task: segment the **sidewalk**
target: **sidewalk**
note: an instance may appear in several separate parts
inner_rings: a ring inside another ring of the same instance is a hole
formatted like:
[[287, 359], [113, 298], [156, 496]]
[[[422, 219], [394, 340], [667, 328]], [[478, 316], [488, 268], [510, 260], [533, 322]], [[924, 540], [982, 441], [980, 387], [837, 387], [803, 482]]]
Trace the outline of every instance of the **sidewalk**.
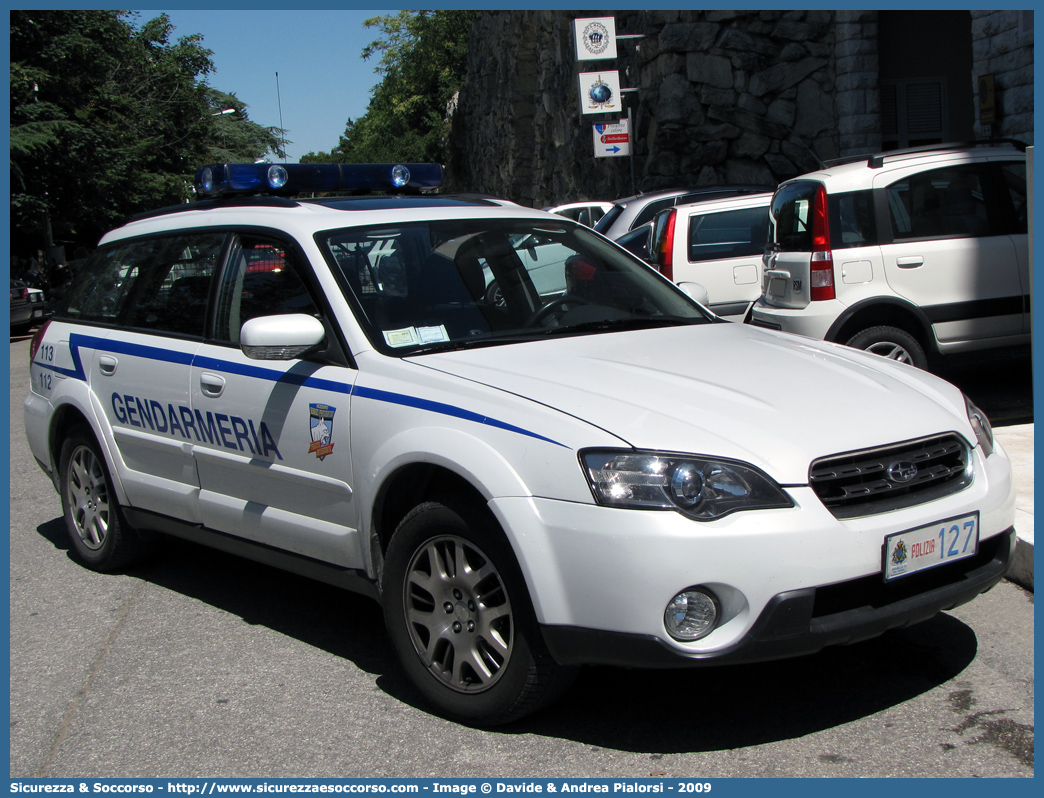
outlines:
[[1034, 455], [1033, 451], [1034, 435], [1033, 424], [994, 428], [994, 433], [1012, 462], [1016, 488], [1016, 513], [1015, 524], [1018, 540], [1015, 556], [1007, 576], [1008, 579], [1033, 592], [1034, 577], [1033, 546]]

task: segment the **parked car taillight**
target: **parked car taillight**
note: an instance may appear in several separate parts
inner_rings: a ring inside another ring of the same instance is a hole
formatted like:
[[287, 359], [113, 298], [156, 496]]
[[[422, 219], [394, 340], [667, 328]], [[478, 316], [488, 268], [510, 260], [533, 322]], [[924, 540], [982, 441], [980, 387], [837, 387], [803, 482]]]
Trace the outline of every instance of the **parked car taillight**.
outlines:
[[654, 218], [650, 239], [649, 249], [651, 259], [662, 275], [673, 282], [673, 259], [675, 227], [677, 215], [676, 208], [666, 210], [660, 211]]
[[815, 194], [812, 211], [812, 246], [810, 284], [811, 301], [835, 299], [834, 274], [830, 239], [826, 189], [820, 184]]

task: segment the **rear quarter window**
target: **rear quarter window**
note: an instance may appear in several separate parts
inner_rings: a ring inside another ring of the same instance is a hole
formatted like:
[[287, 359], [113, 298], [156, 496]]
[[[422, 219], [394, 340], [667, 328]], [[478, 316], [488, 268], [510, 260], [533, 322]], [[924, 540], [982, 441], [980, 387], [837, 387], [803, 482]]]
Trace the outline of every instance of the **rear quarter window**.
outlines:
[[870, 190], [828, 195], [831, 249], [841, 249], [873, 245], [878, 244], [875, 221], [873, 195]]

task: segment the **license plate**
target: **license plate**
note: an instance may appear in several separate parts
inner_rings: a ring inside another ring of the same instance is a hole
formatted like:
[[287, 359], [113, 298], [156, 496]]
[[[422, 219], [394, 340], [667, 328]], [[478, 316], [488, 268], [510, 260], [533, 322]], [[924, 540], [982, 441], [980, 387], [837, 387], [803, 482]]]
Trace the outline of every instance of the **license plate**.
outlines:
[[785, 278], [777, 277], [770, 277], [769, 281], [768, 292], [770, 296], [784, 296], [786, 292], [787, 281]]
[[953, 561], [973, 556], [977, 553], [979, 534], [979, 512], [890, 535], [885, 538], [884, 553], [884, 579], [887, 581]]

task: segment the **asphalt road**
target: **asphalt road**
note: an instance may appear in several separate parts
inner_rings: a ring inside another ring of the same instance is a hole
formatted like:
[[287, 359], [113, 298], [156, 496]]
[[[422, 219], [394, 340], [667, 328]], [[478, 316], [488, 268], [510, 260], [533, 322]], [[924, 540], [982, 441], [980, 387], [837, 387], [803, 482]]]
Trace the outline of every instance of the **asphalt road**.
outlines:
[[656, 672], [589, 667], [565, 698], [539, 715], [507, 728], [486, 732], [448, 722], [425, 712], [395, 666], [377, 605], [363, 598], [176, 540], [153, 563], [116, 576], [91, 573], [70, 559], [57, 494], [31, 457], [23, 436], [21, 406], [28, 381], [28, 340], [11, 342], [10, 776], [15, 777], [444, 777], [809, 777], [1031, 777], [1034, 773], [1033, 595], [1007, 581], [966, 606], [882, 638], [796, 660], [731, 668]]

